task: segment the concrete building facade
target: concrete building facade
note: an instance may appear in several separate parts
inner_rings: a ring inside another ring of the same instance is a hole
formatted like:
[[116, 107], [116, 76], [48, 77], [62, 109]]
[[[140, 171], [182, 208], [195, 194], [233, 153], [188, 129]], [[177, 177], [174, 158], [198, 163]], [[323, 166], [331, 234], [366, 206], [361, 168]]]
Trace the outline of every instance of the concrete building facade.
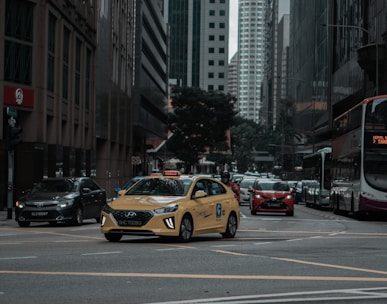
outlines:
[[170, 28], [170, 66], [169, 77], [173, 85], [193, 87], [198, 87], [207, 91], [220, 91], [226, 93], [227, 89], [228, 69], [228, 64], [229, 0], [209, 0], [205, 1], [197, 0], [167, 0], [166, 5], [167, 18]]
[[[140, 172], [146, 174], [149, 169], [149, 161], [146, 150], [157, 139], [163, 140], [166, 135], [166, 115], [168, 72], [168, 31], [164, 16], [164, 1], [144, 0], [126, 1], [92, 0], [88, 1], [70, 0], [6, 0], [0, 2], [0, 60], [0, 95], [0, 116], [2, 120], [0, 127], [0, 208], [4, 207], [8, 192], [12, 191], [16, 200], [22, 191], [31, 187], [33, 183], [45, 177], [90, 175], [107, 191], [110, 198], [114, 195], [114, 188], [122, 185], [130, 177]], [[9, 164], [6, 146], [6, 131], [10, 122], [24, 129], [20, 136], [22, 141], [14, 149], [14, 188], [10, 190], [7, 184]]]
[[265, 26], [266, 0], [239, 0], [239, 11], [238, 50], [239, 55], [238, 84], [238, 94], [237, 99], [239, 115], [244, 118], [252, 120], [258, 123], [260, 120], [260, 110], [262, 106], [262, 96], [261, 91], [264, 74], [266, 42], [265, 37]]

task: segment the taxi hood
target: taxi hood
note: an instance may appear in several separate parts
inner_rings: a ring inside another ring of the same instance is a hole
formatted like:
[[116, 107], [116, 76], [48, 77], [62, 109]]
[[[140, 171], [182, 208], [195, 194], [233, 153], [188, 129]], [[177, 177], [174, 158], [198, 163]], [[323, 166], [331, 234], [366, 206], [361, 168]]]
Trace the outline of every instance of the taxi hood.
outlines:
[[123, 210], [128, 209], [132, 209], [151, 210], [162, 207], [171, 203], [176, 202], [182, 199], [182, 197], [170, 196], [136, 196], [124, 195], [111, 202], [109, 205], [113, 208]]

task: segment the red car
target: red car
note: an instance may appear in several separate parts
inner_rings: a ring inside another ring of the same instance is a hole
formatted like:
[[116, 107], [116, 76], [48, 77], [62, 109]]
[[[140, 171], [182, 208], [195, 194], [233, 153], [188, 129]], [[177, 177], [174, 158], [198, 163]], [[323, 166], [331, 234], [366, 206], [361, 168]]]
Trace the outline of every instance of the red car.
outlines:
[[265, 180], [257, 180], [249, 190], [251, 194], [250, 205], [251, 214], [254, 215], [258, 212], [266, 212], [285, 213], [289, 216], [294, 216], [294, 197], [292, 194], [290, 187], [288, 183], [283, 181]]

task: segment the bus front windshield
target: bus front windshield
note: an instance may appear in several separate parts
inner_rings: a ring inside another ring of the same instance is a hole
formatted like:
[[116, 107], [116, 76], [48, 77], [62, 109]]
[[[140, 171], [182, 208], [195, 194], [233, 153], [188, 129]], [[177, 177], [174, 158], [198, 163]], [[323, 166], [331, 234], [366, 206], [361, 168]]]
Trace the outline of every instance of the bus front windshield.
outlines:
[[366, 107], [364, 137], [364, 175], [368, 184], [375, 188], [383, 191], [387, 191], [387, 112], [387, 98], [381, 98], [368, 103]]

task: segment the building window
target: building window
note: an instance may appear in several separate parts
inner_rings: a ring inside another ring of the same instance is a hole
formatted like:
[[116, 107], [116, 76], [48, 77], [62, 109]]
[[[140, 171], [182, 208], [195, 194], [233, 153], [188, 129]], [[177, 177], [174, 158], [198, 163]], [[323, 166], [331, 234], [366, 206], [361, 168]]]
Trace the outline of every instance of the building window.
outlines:
[[220, 10], [219, 12], [220, 16], [225, 16], [225, 10]]
[[214, 86], [212, 85], [208, 85], [208, 91], [213, 91], [214, 90]]
[[219, 60], [218, 65], [220, 66], [224, 66], [225, 65], [225, 61], [223, 60]]
[[55, 70], [55, 38], [56, 23], [56, 19], [54, 15], [50, 13], [49, 15], [48, 26], [48, 42], [47, 73], [47, 90], [51, 92], [54, 92]]
[[218, 78], [224, 78], [224, 73], [222, 72], [218, 74]]
[[209, 41], [214, 41], [215, 40], [215, 36], [213, 35], [209, 35]]
[[76, 41], [76, 52], [75, 57], [76, 55], [75, 62], [75, 87], [74, 94], [75, 104], [78, 105], [79, 105], [80, 101], [80, 97], [81, 79], [81, 42], [78, 38]]
[[215, 10], [210, 10], [209, 13], [210, 16], [215, 16]]
[[219, 53], [224, 53], [225, 52], [225, 48], [219, 48]]
[[214, 60], [209, 60], [208, 62], [209, 66], [213, 66], [214, 64]]
[[224, 35], [220, 35], [219, 37], [219, 41], [224, 41], [225, 40], [225, 36]]
[[30, 85], [32, 84], [32, 53], [33, 31], [33, 10], [34, 6], [32, 2], [26, 1], [21, 1], [7, 0], [5, 4], [5, 28], [4, 51], [4, 80], [12, 82]]
[[220, 23], [219, 24], [220, 29], [221, 28], [225, 28], [225, 24], [226, 23], [222, 22]]
[[92, 54], [90, 49], [87, 49], [86, 56], [86, 68], [85, 87], [85, 107], [88, 111], [89, 107], [90, 101], [90, 91], [91, 75], [92, 71], [91, 70], [92, 66], [91, 61]]
[[215, 28], [215, 23], [211, 22], [209, 24], [209, 28]]
[[224, 91], [224, 85], [219, 85], [218, 88], [219, 91]]
[[68, 94], [69, 64], [69, 45], [70, 33], [69, 29], [65, 27], [64, 29], [63, 40], [63, 51], [62, 72], [62, 97], [66, 99], [68, 98]]
[[209, 53], [214, 53], [214, 51], [215, 51], [213, 47], [212, 47], [210, 48], [209, 49]]
[[214, 73], [210, 72], [209, 74], [208, 72], [208, 78], [214, 78]]

